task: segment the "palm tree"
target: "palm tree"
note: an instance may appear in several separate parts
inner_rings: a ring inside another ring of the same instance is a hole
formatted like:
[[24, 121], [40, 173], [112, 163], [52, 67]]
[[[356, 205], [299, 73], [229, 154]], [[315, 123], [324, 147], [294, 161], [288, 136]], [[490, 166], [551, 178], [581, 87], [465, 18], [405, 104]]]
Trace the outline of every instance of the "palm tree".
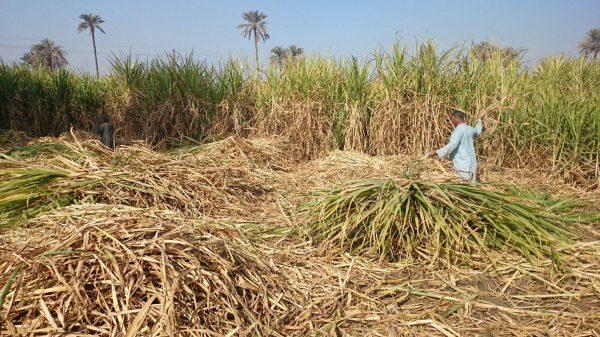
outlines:
[[294, 44], [289, 47], [290, 56], [293, 58], [299, 58], [303, 56], [304, 52], [303, 48], [299, 47], [298, 47]]
[[31, 67], [35, 67], [38, 65], [38, 61], [35, 54], [31, 51], [28, 51], [30, 52], [26, 52], [21, 58], [21, 61], [26, 65]]
[[267, 22], [263, 20], [267, 19], [267, 15], [261, 12], [255, 11], [249, 11], [243, 13], [242, 17], [247, 22], [237, 26], [238, 29], [242, 29], [242, 37], [250, 39], [254, 35], [255, 53], [255, 57], [257, 72], [259, 68], [258, 57], [258, 42], [260, 38], [264, 42], [270, 37], [267, 31], [266, 26]]
[[80, 33], [87, 29], [89, 29], [92, 37], [94, 52], [96, 70], [97, 78], [99, 78], [99, 74], [97, 57], [95, 37], [95, 31], [97, 28], [100, 32], [105, 33], [103, 29], [99, 26], [105, 21], [99, 16], [91, 13], [89, 14], [81, 14], [80, 17], [81, 21], [78, 26], [78, 32]]
[[600, 52], [600, 28], [595, 28], [597, 29], [592, 29], [588, 31], [583, 41], [579, 43], [580, 55], [587, 57], [592, 55], [595, 60]]
[[281, 67], [285, 64], [286, 60], [290, 55], [290, 53], [289, 49], [278, 46], [271, 49], [271, 53], [270, 60], [271, 63], [276, 64]]
[[54, 70], [65, 66], [69, 63], [66, 59], [66, 53], [61, 46], [50, 40], [46, 38], [39, 43], [32, 46], [30, 53], [31, 54], [28, 58], [33, 66], [39, 65], [45, 68], [50, 70]]

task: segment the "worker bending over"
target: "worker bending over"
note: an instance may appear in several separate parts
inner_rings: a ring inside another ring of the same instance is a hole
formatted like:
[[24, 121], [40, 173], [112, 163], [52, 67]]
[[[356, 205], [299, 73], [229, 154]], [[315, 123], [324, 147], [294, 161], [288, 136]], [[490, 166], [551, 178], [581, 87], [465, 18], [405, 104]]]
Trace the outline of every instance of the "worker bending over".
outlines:
[[110, 149], [114, 149], [114, 126], [109, 116], [104, 112], [100, 117], [100, 124], [94, 128], [95, 133], [99, 135], [102, 144]]
[[474, 139], [480, 135], [483, 129], [483, 123], [481, 118], [478, 118], [476, 125], [472, 127], [465, 122], [464, 117], [464, 113], [458, 110], [452, 110], [450, 116], [450, 120], [454, 127], [454, 129], [450, 137], [448, 144], [441, 148], [430, 153], [430, 156], [437, 156], [440, 158], [447, 157], [452, 160], [453, 166], [459, 175], [466, 180], [473, 182], [477, 182], [477, 161], [474, 146]]

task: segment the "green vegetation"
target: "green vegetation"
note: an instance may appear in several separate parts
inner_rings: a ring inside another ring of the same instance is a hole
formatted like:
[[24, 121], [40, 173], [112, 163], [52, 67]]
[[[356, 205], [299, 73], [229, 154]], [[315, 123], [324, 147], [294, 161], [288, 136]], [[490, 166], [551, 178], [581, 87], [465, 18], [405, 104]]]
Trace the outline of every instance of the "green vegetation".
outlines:
[[368, 179], [351, 183], [341, 188], [323, 191], [315, 199], [303, 206], [301, 214], [310, 221], [310, 234], [316, 240], [352, 253], [374, 253], [383, 258], [400, 259], [411, 258], [433, 260], [444, 258], [451, 262], [461, 258], [461, 253], [486, 255], [490, 247], [517, 251], [528, 258], [545, 256], [555, 257], [554, 249], [563, 244], [569, 243], [573, 235], [567, 226], [586, 221], [575, 210], [576, 203], [535, 198], [513, 187], [508, 188], [452, 183], [441, 183], [425, 180], [414, 180], [399, 182], [381, 179]]
[[64, 69], [49, 72], [39, 68], [33, 69], [4, 65], [0, 65], [0, 128], [25, 131], [32, 136], [56, 135], [68, 130], [71, 125], [75, 128], [86, 129], [91, 129], [92, 123], [96, 118], [98, 111], [104, 107], [106, 102], [107, 84], [111, 82], [109, 79], [95, 80], [88, 75], [79, 75]]
[[550, 169], [574, 182], [590, 185], [597, 183], [600, 145], [600, 64], [592, 60], [555, 57], [542, 60], [531, 69], [523, 69], [517, 56], [501, 48], [485, 47], [484, 57], [474, 50], [455, 48], [440, 51], [432, 42], [420, 43], [412, 52], [398, 43], [389, 51], [379, 51], [369, 60], [302, 57], [282, 68], [275, 63], [261, 69], [262, 77], [257, 79], [247, 61], [231, 59], [217, 66], [210, 66], [184, 54], [174, 59], [168, 55], [144, 62], [127, 57], [113, 57], [110, 75], [99, 80], [64, 70], [49, 72], [0, 64], [0, 128], [23, 130], [32, 135], [58, 134], [67, 130], [69, 126], [89, 130], [102, 109], [114, 117], [117, 127], [117, 137], [144, 138], [155, 144], [167, 139], [190, 139], [199, 141], [232, 135], [284, 135], [298, 146], [298, 154], [304, 157], [313, 157], [336, 148], [361, 151], [376, 155], [401, 154], [423, 154], [445, 142], [450, 130], [446, 113], [451, 106], [466, 111], [471, 119], [478, 114], [485, 114], [487, 128], [478, 147], [482, 161], [507, 167], [521, 167], [533, 164]]
[[[87, 185], [86, 183], [76, 182], [67, 182], [66, 177], [70, 175], [68, 171], [58, 169], [36, 168], [4, 168], [0, 170], [0, 175], [4, 177], [0, 182], [0, 228], [12, 225], [24, 219], [36, 216], [52, 209], [67, 205], [73, 202], [74, 198], [64, 191]], [[88, 184], [93, 183], [91, 180]]]
[[20, 146], [12, 148], [6, 152], [6, 155], [10, 157], [19, 159], [22, 158], [35, 158], [43, 155], [61, 153], [67, 156], [69, 150], [66, 146], [60, 143], [38, 143], [40, 144], [35, 144], [23, 146]]

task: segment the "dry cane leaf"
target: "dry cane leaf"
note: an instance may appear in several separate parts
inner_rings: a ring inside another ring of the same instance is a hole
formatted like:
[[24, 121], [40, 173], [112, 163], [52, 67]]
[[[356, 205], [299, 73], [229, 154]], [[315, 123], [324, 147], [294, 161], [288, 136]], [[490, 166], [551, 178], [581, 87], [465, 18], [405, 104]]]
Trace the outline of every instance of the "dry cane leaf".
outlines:
[[148, 300], [138, 313], [135, 318], [131, 324], [128, 328], [124, 337], [133, 337], [137, 336], [137, 334], [143, 323], [148, 313], [153, 302], [157, 298], [156, 294]]

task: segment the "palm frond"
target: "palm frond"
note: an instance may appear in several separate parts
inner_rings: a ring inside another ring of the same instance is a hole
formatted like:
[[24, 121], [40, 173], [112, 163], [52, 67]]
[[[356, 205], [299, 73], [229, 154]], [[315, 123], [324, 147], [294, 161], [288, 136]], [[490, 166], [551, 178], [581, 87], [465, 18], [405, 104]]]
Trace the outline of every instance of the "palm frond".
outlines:
[[263, 42], [270, 38], [267, 32], [266, 26], [267, 22], [263, 20], [267, 19], [267, 15], [261, 12], [255, 10], [251, 10], [253, 11], [243, 12], [242, 17], [246, 23], [241, 24], [237, 26], [238, 29], [242, 29], [242, 37], [250, 39], [252, 36], [260, 38]]
[[78, 32], [80, 33], [87, 29], [89, 28], [87, 27], [89, 27], [87, 22], [85, 21], [83, 21], [79, 23], [78, 28]]
[[82, 20], [79, 24], [78, 29], [79, 33], [87, 29], [90, 29], [90, 31], [95, 31], [93, 30], [97, 29], [103, 33], [105, 33], [105, 32], [100, 25], [105, 22], [100, 16], [92, 13], [88, 14], [82, 14], [78, 17]]

